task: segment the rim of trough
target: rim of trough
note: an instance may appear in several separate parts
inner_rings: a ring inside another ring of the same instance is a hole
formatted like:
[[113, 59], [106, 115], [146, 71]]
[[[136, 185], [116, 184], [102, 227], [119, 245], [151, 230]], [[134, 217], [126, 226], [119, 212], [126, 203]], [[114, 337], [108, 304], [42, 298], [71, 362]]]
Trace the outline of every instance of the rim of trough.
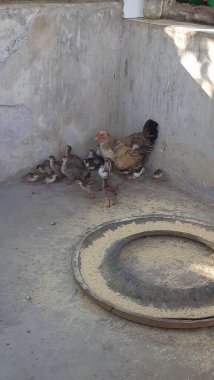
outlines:
[[[189, 224], [191, 223], [204, 229], [210, 230], [214, 232], [214, 225], [209, 225], [202, 221], [187, 217], [173, 216], [161, 214], [149, 214], [151, 215], [133, 216], [132, 218], [118, 219], [106, 222], [92, 228], [88, 228], [85, 234], [79, 239], [72, 260], [72, 268], [75, 279], [85, 293], [99, 306], [115, 315], [127, 320], [141, 324], [155, 327], [179, 329], [189, 329], [210, 327], [214, 327], [214, 315], [206, 318], [170, 318], [156, 317], [139, 313], [130, 313], [130, 311], [117, 305], [103, 299], [88, 287], [81, 273], [80, 259], [83, 244], [92, 236], [97, 232], [102, 232], [102, 234], [110, 229], [112, 230], [116, 229], [119, 225], [132, 223], [136, 221], [140, 222], [153, 221], [153, 222], [160, 221], [178, 222]], [[214, 242], [203, 238], [198, 239], [197, 235], [186, 233], [185, 232], [181, 235], [194, 241], [198, 241], [214, 249]], [[178, 236], [178, 231], [171, 231], [164, 230], [163, 234], [169, 232], [170, 235], [174, 236]], [[148, 236], [152, 230], [148, 231]]]

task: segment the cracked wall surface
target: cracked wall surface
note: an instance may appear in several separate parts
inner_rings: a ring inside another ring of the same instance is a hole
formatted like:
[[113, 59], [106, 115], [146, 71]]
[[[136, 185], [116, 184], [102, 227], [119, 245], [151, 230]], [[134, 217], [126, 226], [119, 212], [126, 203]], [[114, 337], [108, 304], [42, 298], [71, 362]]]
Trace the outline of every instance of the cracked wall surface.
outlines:
[[92, 143], [96, 131], [100, 129], [109, 129], [113, 131], [118, 123], [119, 63], [120, 56], [119, 52], [121, 32], [121, 7], [117, 2], [105, 3], [87, 4], [36, 4], [0, 5], [0, 180], [4, 181], [11, 178], [15, 175], [20, 175], [51, 154], [59, 154], [63, 149], [64, 144], [68, 143], [72, 145], [76, 151], [82, 154], [86, 151], [85, 141]]
[[179, 177], [202, 192], [214, 197], [214, 176], [213, 172], [214, 162], [214, 41], [213, 35], [188, 30], [184, 28], [173, 26], [168, 27], [149, 25], [139, 22], [127, 21], [124, 29], [122, 49], [120, 86], [121, 96], [123, 100], [120, 104], [120, 123], [127, 133], [132, 125], [140, 125], [150, 117], [158, 121], [160, 125], [160, 132], [158, 141], [152, 157], [152, 164], [154, 168], [161, 167], [165, 169], [171, 174]]
[[214, 129], [213, 125], [214, 115], [213, 99], [214, 95], [214, 37], [210, 35], [180, 28], [157, 26], [122, 19], [122, 4], [118, 2], [106, 2], [82, 4], [54, 3], [0, 5], [0, 182], [22, 174], [51, 154], [61, 154], [66, 143], [71, 144], [76, 152], [82, 155], [86, 153], [87, 147], [95, 145], [93, 139], [97, 130], [107, 130], [117, 137], [140, 130], [147, 118], [155, 118], [160, 123], [160, 136], [151, 160], [153, 168], [161, 167], [214, 196]]

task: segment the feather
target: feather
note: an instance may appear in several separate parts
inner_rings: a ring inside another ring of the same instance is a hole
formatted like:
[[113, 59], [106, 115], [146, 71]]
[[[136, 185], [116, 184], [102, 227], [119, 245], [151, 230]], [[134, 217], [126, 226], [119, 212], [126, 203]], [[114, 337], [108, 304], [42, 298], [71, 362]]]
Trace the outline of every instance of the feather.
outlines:
[[100, 144], [100, 148], [102, 155], [104, 159], [111, 159], [115, 165], [116, 168], [120, 170], [129, 170], [133, 168], [138, 168], [144, 166], [148, 159], [150, 154], [153, 149], [155, 141], [158, 136], [158, 123], [150, 119], [145, 124], [141, 132], [134, 133], [128, 136], [118, 140], [113, 139], [109, 134], [103, 131], [97, 133], [96, 138]]

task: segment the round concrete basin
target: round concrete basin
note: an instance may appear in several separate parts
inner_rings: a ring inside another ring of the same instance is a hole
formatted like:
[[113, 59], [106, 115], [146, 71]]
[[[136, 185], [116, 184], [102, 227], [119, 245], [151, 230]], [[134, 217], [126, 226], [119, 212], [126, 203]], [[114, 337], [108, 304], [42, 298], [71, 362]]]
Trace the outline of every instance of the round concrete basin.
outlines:
[[100, 305], [114, 314], [139, 323], [168, 328], [193, 328], [209, 326], [214, 326], [214, 228], [195, 221], [171, 218], [166, 216], [157, 215], [134, 218], [130, 220], [117, 221], [100, 226], [86, 235], [81, 241], [73, 260], [73, 267], [75, 278], [86, 293], [90, 296]]

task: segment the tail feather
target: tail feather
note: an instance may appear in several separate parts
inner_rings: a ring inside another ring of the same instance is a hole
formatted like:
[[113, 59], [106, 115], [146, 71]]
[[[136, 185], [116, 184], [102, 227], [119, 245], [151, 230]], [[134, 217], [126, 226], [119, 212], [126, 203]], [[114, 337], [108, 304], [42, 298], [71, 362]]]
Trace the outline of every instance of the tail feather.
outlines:
[[158, 124], [157, 122], [150, 119], [145, 123], [145, 124], [143, 128], [143, 135], [152, 143], [154, 143], [158, 136]]

